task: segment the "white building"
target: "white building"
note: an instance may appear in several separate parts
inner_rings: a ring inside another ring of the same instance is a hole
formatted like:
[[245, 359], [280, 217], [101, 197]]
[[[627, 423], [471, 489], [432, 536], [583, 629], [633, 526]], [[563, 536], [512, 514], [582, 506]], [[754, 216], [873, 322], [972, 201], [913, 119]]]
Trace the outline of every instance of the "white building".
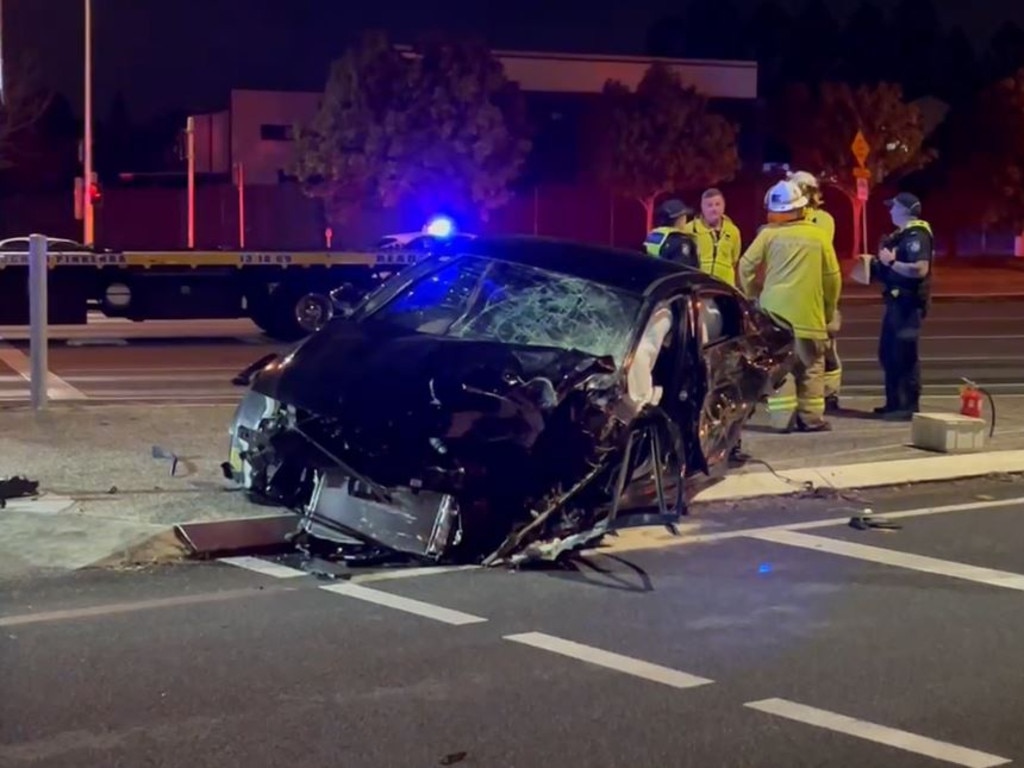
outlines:
[[[757, 63], [744, 61], [705, 61], [658, 59], [647, 57], [612, 57], [509, 51], [495, 51], [510, 79], [516, 81], [526, 95], [547, 95], [538, 100], [541, 120], [563, 121], [562, 110], [553, 111], [552, 104], [563, 100], [568, 105], [574, 97], [599, 94], [608, 80], [617, 80], [634, 89], [652, 62], [661, 61], [677, 72], [684, 81], [712, 99], [753, 104], [757, 96]], [[279, 183], [291, 164], [293, 153], [292, 137], [293, 125], [306, 123], [318, 109], [321, 93], [297, 92], [232, 90], [226, 111], [196, 116], [196, 168], [198, 173], [227, 174], [238, 164], [243, 167], [246, 185]]]

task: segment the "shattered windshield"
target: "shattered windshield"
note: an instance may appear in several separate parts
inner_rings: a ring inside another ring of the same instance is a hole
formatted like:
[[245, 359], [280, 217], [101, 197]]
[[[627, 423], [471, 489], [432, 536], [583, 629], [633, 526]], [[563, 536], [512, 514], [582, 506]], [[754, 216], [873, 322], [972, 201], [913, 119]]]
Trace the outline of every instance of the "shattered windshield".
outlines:
[[525, 265], [465, 255], [451, 260], [437, 270], [420, 276], [398, 293], [367, 313], [370, 317], [426, 334], [516, 345], [541, 346], [578, 350], [596, 356], [611, 356], [618, 365], [622, 363], [641, 304], [639, 297], [586, 280]]

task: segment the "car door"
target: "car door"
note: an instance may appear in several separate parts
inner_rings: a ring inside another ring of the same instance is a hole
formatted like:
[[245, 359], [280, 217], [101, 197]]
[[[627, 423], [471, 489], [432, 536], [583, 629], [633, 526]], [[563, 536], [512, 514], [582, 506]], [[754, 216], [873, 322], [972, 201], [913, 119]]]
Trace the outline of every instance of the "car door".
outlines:
[[716, 468], [723, 468], [730, 452], [740, 439], [742, 428], [761, 394], [763, 376], [751, 368], [751, 342], [745, 331], [745, 317], [740, 297], [728, 291], [701, 287], [692, 297], [692, 324], [697, 328], [699, 352], [698, 370], [704, 386], [694, 393], [698, 397], [702, 396], [697, 417], [697, 444], [710, 474], [716, 474]]

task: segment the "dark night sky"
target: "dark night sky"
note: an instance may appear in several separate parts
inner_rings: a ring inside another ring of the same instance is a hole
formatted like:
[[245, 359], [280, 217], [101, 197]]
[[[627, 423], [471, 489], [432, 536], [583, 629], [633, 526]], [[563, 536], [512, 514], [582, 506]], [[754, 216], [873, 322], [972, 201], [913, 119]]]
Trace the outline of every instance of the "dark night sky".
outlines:
[[[364, 26], [388, 26], [397, 34], [423, 27], [477, 28], [486, 33], [494, 47], [641, 54], [649, 23], [681, 9], [682, 0], [607, 0], [603, 3], [578, 0], [506, 0], [503, 4], [478, 0], [442, 0], [405, 7], [399, 3], [363, 3], [323, 0], [94, 0], [94, 81], [97, 117], [103, 118], [115, 93], [122, 90], [133, 118], [142, 120], [174, 107], [202, 110], [224, 107], [230, 87], [321, 87], [329, 59], [341, 51], [349, 34]], [[77, 112], [82, 102], [82, 0], [4, 0], [4, 55], [30, 51], [38, 58], [45, 83], [68, 96]], [[976, 0], [934, 0], [945, 24], [961, 24], [976, 44], [983, 47], [994, 28], [1005, 18], [1024, 24], [1024, 3], [980, 3]], [[828, 0], [828, 4], [841, 18], [860, 2], [856, 0]], [[751, 10], [759, 0], [734, 0], [738, 8]], [[800, 0], [784, 3], [798, 8]]]

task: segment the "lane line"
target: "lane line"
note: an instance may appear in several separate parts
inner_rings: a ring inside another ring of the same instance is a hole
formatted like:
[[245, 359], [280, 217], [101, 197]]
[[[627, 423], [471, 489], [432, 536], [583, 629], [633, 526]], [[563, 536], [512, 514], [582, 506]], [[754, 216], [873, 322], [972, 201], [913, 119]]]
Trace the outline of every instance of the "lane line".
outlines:
[[745, 707], [791, 720], [855, 737], [969, 768], [989, 768], [1010, 763], [1009, 759], [933, 739], [908, 732], [862, 720], [780, 698], [772, 698], [745, 703]]
[[37, 612], [33, 613], [0, 617], [0, 627], [16, 626], [110, 616], [141, 611], [227, 601], [249, 597], [295, 591], [295, 587], [272, 587], [270, 588], [250, 588], [220, 591], [212, 593], [152, 599], [79, 608]]
[[1013, 590], [1024, 591], [1024, 575], [892, 550], [884, 548], [810, 535], [792, 531], [776, 531], [757, 534], [750, 537], [758, 540], [817, 551], [901, 568], [950, 577]]
[[236, 556], [232, 557], [217, 558], [217, 561], [253, 572], [277, 578], [292, 578], [311, 575], [307, 572], [270, 561], [255, 557], [247, 556]]
[[[676, 537], [658, 532], [659, 539], [645, 538], [642, 534], [645, 529], [626, 529], [619, 532], [619, 536], [606, 539], [606, 543], [599, 549], [589, 550], [599, 554], [662, 549], [685, 545], [720, 542], [738, 538], [752, 538], [759, 534], [781, 531], [797, 531], [831, 527], [848, 524], [855, 509], [851, 504], [851, 513], [841, 517], [779, 524], [711, 533]], [[881, 515], [888, 519], [900, 519], [969, 511], [996, 509], [1013, 506], [1024, 506], [1024, 496], [1008, 499], [960, 503], [936, 507], [922, 507], [892, 512], [880, 511]]]
[[425, 602], [349, 583], [320, 587], [325, 591], [405, 612], [451, 625], [459, 626], [486, 622], [487, 619]]
[[[0, 361], [6, 365], [26, 381], [31, 383], [31, 361], [27, 355], [0, 339]], [[85, 394], [50, 371], [47, 378], [47, 388], [49, 397], [56, 399], [65, 399], [83, 400], [88, 399]]]
[[714, 681], [677, 670], [560, 638], [540, 632], [528, 632], [504, 636], [503, 639], [540, 649], [602, 667], [679, 689], [686, 689], [714, 683]]
[[474, 565], [464, 565], [462, 566], [433, 566], [397, 569], [353, 576], [345, 583], [356, 584], [419, 577], [472, 570], [482, 570], [484, 566]]

